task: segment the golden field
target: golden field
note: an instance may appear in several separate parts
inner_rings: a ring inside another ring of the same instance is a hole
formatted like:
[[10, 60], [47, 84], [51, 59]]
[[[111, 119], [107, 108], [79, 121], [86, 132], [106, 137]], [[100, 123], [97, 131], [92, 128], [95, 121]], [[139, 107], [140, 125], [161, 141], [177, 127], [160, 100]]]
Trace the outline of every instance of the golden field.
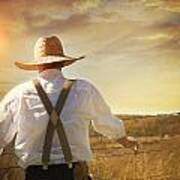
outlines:
[[[136, 136], [140, 143], [140, 147], [139, 151], [136, 155], [132, 150], [123, 148], [121, 145], [117, 144], [115, 140], [108, 139], [102, 136], [91, 130], [91, 143], [94, 154], [94, 159], [90, 165], [94, 180], [180, 180], [180, 134], [180, 114], [175, 114], [166, 115], [146, 116], [137, 116], [121, 115], [120, 118], [124, 120], [128, 135]], [[9, 145], [0, 159], [0, 174], [1, 180], [19, 180], [23, 179], [23, 171], [19, 168], [17, 168], [15, 155], [13, 155], [13, 150], [10, 145]]]
[[170, 115], [142, 116], [131, 116], [125, 115], [121, 117], [125, 122], [128, 134], [136, 137], [139, 141], [140, 145], [139, 151], [136, 155], [132, 150], [122, 148], [119, 144], [112, 140], [108, 140], [103, 137], [99, 136], [98, 138], [94, 132], [92, 139], [92, 145], [94, 149], [95, 155], [96, 158], [92, 164], [92, 171], [94, 175], [94, 180], [180, 180], [180, 138], [180, 114], [172, 114]]

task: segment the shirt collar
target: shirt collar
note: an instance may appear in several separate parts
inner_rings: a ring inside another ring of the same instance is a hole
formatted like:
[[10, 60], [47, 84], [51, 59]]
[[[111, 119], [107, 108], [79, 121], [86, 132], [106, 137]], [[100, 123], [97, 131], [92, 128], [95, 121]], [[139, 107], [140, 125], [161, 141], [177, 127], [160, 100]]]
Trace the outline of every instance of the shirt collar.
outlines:
[[44, 79], [47, 80], [53, 80], [58, 78], [59, 79], [64, 79], [64, 77], [61, 71], [57, 69], [48, 69], [46, 70], [45, 70], [39, 73], [39, 77]]

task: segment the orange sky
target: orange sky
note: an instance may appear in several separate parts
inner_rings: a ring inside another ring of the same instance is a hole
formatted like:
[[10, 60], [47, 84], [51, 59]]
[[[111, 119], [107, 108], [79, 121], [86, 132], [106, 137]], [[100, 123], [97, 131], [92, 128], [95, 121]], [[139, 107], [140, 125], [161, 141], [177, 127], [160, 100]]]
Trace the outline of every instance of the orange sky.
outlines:
[[70, 0], [66, 1], [58, 0], [38, 0], [34, 1], [18, 0], [0, 0], [0, 59], [1, 63], [0, 70], [1, 94], [8, 89], [32, 76], [34, 74], [17, 69], [13, 64], [14, 59], [33, 59], [33, 46], [38, 37], [43, 35], [56, 34], [61, 37], [64, 43], [66, 53], [72, 55], [86, 55], [86, 60], [83, 61], [64, 69], [64, 74], [69, 77], [78, 77], [90, 79], [100, 90], [114, 112], [127, 113], [152, 113], [178, 111], [180, 110], [180, 54], [179, 50], [180, 44], [180, 0], [122, 0]]

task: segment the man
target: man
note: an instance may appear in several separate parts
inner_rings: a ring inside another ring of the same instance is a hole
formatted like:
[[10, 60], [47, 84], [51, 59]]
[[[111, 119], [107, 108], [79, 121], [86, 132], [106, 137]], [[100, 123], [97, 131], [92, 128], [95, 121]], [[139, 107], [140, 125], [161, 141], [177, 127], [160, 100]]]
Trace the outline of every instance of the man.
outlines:
[[19, 159], [19, 165], [25, 169], [26, 175], [26, 180], [50, 180], [54, 179], [69, 180], [84, 180], [88, 179], [88, 171], [86, 163], [92, 159], [92, 155], [89, 140], [89, 126], [91, 121], [96, 131], [111, 138], [116, 138], [118, 142], [127, 147], [133, 147], [138, 144], [135, 139], [126, 137], [125, 129], [122, 121], [113, 116], [109, 108], [96, 88], [90, 83], [84, 80], [67, 80], [62, 74], [61, 69], [85, 57], [73, 58], [65, 55], [63, 49], [61, 42], [55, 35], [50, 37], [41, 37], [36, 43], [34, 50], [35, 61], [31, 63], [25, 63], [17, 61], [15, 64], [20, 68], [27, 70], [35, 70], [39, 71], [39, 76], [32, 81], [21, 84], [10, 91], [1, 102], [0, 111], [0, 148], [5, 147], [16, 135], [15, 146], [15, 152]]

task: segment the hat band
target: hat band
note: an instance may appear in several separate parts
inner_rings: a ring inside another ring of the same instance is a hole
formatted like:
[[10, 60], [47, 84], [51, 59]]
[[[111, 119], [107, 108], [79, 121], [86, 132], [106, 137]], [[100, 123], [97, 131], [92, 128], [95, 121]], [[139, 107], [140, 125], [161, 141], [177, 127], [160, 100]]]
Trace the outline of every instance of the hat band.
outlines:
[[34, 61], [34, 62], [39, 64], [43, 64], [57, 62], [61, 62], [69, 59], [66, 58], [68, 57], [63, 56], [49, 55], [50, 56], [46, 56], [36, 57]]

